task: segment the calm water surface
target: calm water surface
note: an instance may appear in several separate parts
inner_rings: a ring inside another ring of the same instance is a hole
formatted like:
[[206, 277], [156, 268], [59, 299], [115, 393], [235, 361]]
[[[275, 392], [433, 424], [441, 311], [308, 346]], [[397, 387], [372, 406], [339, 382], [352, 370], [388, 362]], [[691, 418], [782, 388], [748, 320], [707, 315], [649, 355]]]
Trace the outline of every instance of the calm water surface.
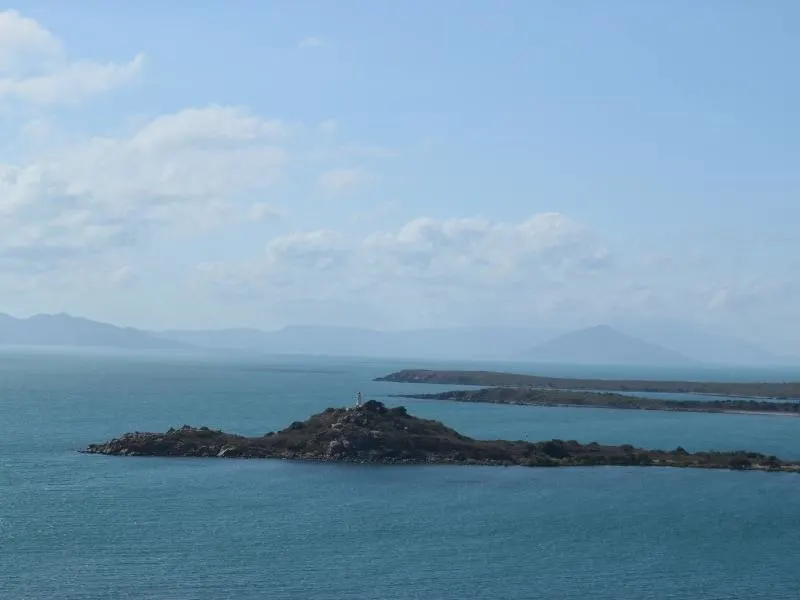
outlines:
[[[75, 449], [129, 430], [160, 430], [190, 422], [254, 435], [276, 429], [330, 405], [348, 404], [358, 388], [371, 398], [427, 387], [371, 382], [372, 377], [413, 364], [384, 361], [302, 358], [235, 359], [216, 357], [34, 354], [5, 352], [0, 365], [0, 599], [300, 599], [631, 599], [798, 599], [800, 577], [794, 561], [800, 554], [800, 475], [629, 468], [547, 470], [470, 467], [378, 467], [298, 464], [280, 461], [120, 458], [79, 455]], [[437, 418], [473, 436], [523, 439], [560, 438], [672, 448], [746, 448], [800, 459], [800, 419], [790, 417], [689, 414], [502, 406], [405, 401], [412, 413]]]

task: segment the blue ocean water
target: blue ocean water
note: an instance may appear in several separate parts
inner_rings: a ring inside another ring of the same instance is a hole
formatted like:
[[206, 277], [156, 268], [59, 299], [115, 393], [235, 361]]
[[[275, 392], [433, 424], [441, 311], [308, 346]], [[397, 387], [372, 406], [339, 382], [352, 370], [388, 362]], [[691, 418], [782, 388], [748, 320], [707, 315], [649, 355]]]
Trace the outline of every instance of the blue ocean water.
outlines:
[[[613, 600], [797, 599], [800, 595], [800, 575], [794, 561], [800, 554], [800, 475], [639, 468], [538, 469], [430, 466], [391, 468], [264, 461], [100, 457], [77, 454], [76, 449], [130, 430], [161, 430], [189, 422], [253, 435], [277, 429], [330, 405], [349, 404], [356, 389], [377, 398], [426, 387], [372, 382], [372, 377], [413, 364], [388, 361], [291, 357], [254, 359], [207, 356], [34, 353], [0, 354], [0, 600], [200, 599], [529, 599], [533, 598]], [[503, 406], [405, 401], [413, 414], [435, 417], [471, 436], [525, 439], [560, 438], [671, 448], [745, 448], [800, 459], [800, 420], [794, 417], [721, 415]], [[748, 379], [795, 378], [796, 373], [752, 373]], [[564, 369], [563, 374], [597, 376], [593, 373]]]

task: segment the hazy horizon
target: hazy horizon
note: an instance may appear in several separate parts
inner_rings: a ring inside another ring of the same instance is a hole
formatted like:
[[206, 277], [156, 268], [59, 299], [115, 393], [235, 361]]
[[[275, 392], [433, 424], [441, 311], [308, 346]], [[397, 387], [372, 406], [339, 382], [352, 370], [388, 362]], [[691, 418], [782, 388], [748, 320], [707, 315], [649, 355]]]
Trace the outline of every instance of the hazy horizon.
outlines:
[[295, 325], [273, 330], [251, 328], [185, 329], [153, 330], [127, 328], [64, 313], [35, 315], [22, 319], [0, 312], [0, 346], [124, 348], [137, 350], [228, 350], [251, 353], [410, 358], [514, 360], [531, 363], [556, 364], [682, 366], [722, 365], [752, 367], [795, 365], [800, 360], [800, 356], [772, 351], [742, 338], [723, 336], [674, 324], [668, 329], [653, 323], [617, 327], [603, 325], [574, 329], [565, 329], [553, 326], [531, 327], [484, 326], [396, 330], [387, 330], [330, 325]]
[[147, 0], [130, 5], [49, 2], [19, 2], [0, 16], [0, 298], [0, 311], [17, 317], [62, 312], [103, 322], [149, 330], [249, 327], [270, 331], [290, 325], [341, 325], [393, 331], [482, 325], [574, 329], [601, 324], [667, 332], [676, 327], [741, 338], [778, 353], [800, 353], [798, 194], [798, 119], [793, 116], [800, 88], [790, 75], [800, 44], [792, 26], [800, 16], [800, 5], [786, 0], [765, 4], [613, 1], [580, 5], [512, 0], [499, 6], [470, 0], [461, 3], [251, 2], [193, 10]]

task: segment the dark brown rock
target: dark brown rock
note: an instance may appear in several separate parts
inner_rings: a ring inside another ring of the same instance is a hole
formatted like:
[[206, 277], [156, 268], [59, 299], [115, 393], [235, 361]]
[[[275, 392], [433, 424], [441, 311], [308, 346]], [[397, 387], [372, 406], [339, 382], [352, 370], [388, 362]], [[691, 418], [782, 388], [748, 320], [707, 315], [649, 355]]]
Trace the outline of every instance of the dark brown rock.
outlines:
[[602, 445], [595, 442], [585, 445], [573, 440], [552, 440], [533, 443], [521, 441], [481, 441], [462, 435], [437, 421], [422, 419], [409, 415], [404, 407], [390, 408], [372, 399], [359, 408], [330, 408], [303, 421], [296, 421], [282, 431], [258, 437], [245, 437], [203, 427], [196, 428], [185, 425], [178, 429], [171, 428], [165, 433], [130, 433], [104, 443], [90, 445], [83, 453], [132, 456], [243, 458], [279, 458], [303, 460], [338, 461], [389, 464], [444, 464], [548, 466], [593, 466], [597, 465], [664, 466], [748, 470], [752, 469], [798, 471], [800, 466], [770, 456], [749, 452], [710, 452], [690, 453], [681, 448], [672, 452], [639, 449], [630, 445], [616, 446]]

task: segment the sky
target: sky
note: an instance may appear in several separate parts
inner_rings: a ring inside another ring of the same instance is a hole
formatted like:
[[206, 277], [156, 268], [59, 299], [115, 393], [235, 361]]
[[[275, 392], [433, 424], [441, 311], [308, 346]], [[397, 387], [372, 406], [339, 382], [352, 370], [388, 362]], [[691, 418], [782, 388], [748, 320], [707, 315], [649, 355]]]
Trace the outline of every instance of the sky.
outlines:
[[279, 327], [290, 324], [359, 325], [383, 329], [504, 324], [583, 326], [624, 319], [680, 323], [738, 335], [779, 349], [800, 351], [800, 129], [797, 61], [800, 56], [800, 5], [793, 0], [513, 1], [458, 0], [383, 2], [364, 0], [109, 2], [76, 0], [21, 2], [0, 13], [0, 310], [20, 317], [40, 312], [62, 312], [144, 328]]

